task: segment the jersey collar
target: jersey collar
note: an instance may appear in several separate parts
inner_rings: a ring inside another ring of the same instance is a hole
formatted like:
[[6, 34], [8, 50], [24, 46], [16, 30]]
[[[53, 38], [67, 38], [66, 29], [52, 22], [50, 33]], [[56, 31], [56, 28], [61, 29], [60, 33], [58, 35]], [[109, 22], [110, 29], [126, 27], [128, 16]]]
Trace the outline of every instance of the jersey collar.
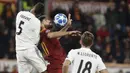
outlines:
[[81, 47], [81, 49], [84, 49], [88, 51], [90, 51], [92, 50], [88, 47]]

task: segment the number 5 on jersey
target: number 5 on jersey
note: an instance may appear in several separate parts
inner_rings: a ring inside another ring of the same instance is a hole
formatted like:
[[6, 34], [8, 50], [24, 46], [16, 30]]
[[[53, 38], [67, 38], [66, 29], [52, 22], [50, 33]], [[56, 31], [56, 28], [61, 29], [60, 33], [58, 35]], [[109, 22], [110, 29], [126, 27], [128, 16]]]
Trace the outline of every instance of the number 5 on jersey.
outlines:
[[83, 64], [83, 60], [81, 60], [78, 70], [78, 72], [76, 73], [81, 73], [85, 73], [86, 69], [88, 72], [89, 73], [91, 73], [92, 63], [89, 61], [85, 63], [85, 67], [83, 68], [82, 72], [81, 71], [82, 66]]
[[22, 29], [21, 25], [24, 25], [24, 22], [22, 21], [20, 21], [19, 25], [18, 29], [19, 27], [19, 32], [16, 32], [17, 35], [20, 35], [22, 33]]

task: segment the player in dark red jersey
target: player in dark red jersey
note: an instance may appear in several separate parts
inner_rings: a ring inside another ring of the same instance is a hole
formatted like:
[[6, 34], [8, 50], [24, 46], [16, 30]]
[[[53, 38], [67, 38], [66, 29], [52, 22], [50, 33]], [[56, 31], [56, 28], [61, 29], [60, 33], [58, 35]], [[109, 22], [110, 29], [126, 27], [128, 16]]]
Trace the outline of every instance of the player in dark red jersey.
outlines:
[[47, 67], [47, 72], [50, 73], [62, 73], [62, 65], [65, 59], [66, 55], [64, 50], [61, 46], [59, 40], [57, 38], [68, 35], [78, 34], [81, 32], [77, 31], [67, 31], [69, 32], [65, 31], [71, 26], [71, 23], [72, 19], [70, 19], [70, 13], [68, 16], [68, 22], [65, 27], [64, 27], [59, 31], [54, 32], [49, 29], [48, 30], [48, 26], [51, 26], [50, 22], [51, 22], [49, 19], [45, 18], [42, 20], [42, 26], [41, 35], [40, 44], [42, 48], [44, 53], [43, 54], [43, 55], [45, 59], [46, 60], [50, 63]]

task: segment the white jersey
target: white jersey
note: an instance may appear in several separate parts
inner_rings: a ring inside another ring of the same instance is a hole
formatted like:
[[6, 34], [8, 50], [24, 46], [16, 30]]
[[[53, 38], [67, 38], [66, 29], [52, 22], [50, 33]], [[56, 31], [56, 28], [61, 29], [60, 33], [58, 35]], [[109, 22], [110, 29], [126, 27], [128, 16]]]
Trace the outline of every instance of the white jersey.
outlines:
[[20, 50], [27, 49], [32, 46], [35, 46], [39, 41], [40, 36], [39, 38], [40, 35], [40, 20], [37, 19], [33, 14], [28, 11], [21, 11], [17, 14], [16, 19], [16, 37], [15, 35], [16, 43], [16, 50]]
[[94, 72], [99, 71], [105, 69], [106, 69], [106, 68], [102, 60], [99, 55], [98, 55], [93, 52], [88, 48], [83, 48], [79, 49], [71, 50], [68, 54], [67, 58], [65, 59], [71, 61], [71, 67], [72, 67], [70, 72], [73, 73], [96, 73]]

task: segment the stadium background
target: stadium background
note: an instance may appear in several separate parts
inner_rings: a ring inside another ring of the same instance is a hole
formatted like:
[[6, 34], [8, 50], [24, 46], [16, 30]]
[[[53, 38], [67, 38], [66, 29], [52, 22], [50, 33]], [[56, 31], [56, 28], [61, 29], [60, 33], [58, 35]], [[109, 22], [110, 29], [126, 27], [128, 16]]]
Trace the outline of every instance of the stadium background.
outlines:
[[[130, 73], [130, 0], [76, 0], [27, 0], [0, 0], [0, 73], [17, 73], [16, 61], [15, 52], [15, 17], [17, 13], [21, 10], [30, 10], [32, 6], [38, 2], [43, 2], [45, 5], [45, 14], [49, 16], [49, 17], [53, 19], [53, 17], [56, 13], [61, 12], [66, 14], [71, 12], [73, 21], [72, 26], [69, 30], [78, 30], [82, 32], [86, 31], [87, 30], [91, 32], [95, 35], [95, 42], [92, 48], [93, 50], [94, 51], [100, 55], [107, 66], [109, 71], [109, 73]], [[69, 37], [65, 36], [67, 37], [62, 37], [60, 40], [61, 44], [67, 52], [71, 49], [74, 48], [79, 48], [80, 46], [78, 40], [79, 42], [79, 37]], [[61, 29], [57, 27], [57, 30]]]

